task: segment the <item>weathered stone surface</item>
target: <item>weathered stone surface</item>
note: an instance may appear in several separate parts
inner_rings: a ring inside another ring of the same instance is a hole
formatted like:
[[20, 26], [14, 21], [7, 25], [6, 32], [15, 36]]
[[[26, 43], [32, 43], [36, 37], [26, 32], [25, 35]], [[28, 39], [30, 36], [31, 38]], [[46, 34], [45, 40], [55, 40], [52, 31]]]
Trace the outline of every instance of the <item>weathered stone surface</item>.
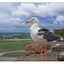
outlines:
[[[44, 47], [42, 44], [37, 44], [33, 45], [35, 44], [29, 44], [31, 45], [26, 45], [25, 47], [25, 51], [33, 51], [31, 52], [36, 54], [37, 53], [41, 53], [42, 46], [43, 46], [43, 49], [45, 49], [45, 45]], [[48, 50], [50, 50], [51, 46], [52, 45], [46, 45], [46, 48]]]
[[[42, 45], [43, 47], [43, 49], [45, 49], [45, 45], [44, 47], [43, 44], [34, 44], [36, 45], [29, 44], [31, 45], [26, 45], [25, 47], [25, 51], [32, 51], [34, 53], [41, 53]], [[52, 46], [50, 45], [46, 45], [46, 51], [47, 50], [53, 49], [52, 50], [52, 51], [59, 52], [64, 51], [64, 44], [56, 44]]]
[[61, 52], [58, 56], [58, 60], [60, 61], [64, 61], [64, 52]]
[[52, 47], [52, 51], [56, 51], [59, 52], [64, 51], [64, 44], [59, 44], [61, 45], [55, 46]]
[[[61, 58], [63, 62], [64, 60], [63, 61], [62, 56], [64, 59], [64, 56], [59, 54], [61, 54], [61, 52], [64, 52], [64, 42], [58, 42], [56, 43], [52, 42], [48, 42], [46, 46], [47, 48], [46, 49], [46, 54], [42, 56], [36, 54], [41, 53], [42, 45], [44, 48], [45, 45], [41, 44], [43, 43], [37, 43], [34, 45], [35, 44], [26, 45], [25, 47], [25, 51], [23, 55], [19, 57], [18, 57], [16, 61], [59, 61], [59, 58]], [[58, 43], [58, 44], [57, 45], [57, 43]], [[59, 44], [61, 45], [58, 45]]]
[[16, 59], [16, 61], [58, 61], [57, 56], [58, 53], [54, 52], [53, 53], [49, 51], [47, 51], [46, 55], [42, 56], [36, 54], [32, 54], [25, 56], [21, 56]]

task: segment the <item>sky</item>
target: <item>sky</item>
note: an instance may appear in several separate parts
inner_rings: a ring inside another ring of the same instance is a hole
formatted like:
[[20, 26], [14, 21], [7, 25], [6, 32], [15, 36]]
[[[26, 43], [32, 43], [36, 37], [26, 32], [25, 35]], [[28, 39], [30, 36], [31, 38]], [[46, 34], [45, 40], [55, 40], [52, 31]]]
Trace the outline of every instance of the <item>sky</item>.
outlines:
[[52, 33], [54, 30], [55, 29], [64, 29], [64, 3], [0, 3], [0, 32], [28, 32], [29, 33], [30, 32], [29, 29], [31, 27], [32, 23], [25, 24], [26, 21], [32, 19], [30, 18], [34, 17], [38, 18], [39, 22], [39, 27], [42, 28], [44, 27], [45, 28], [51, 29], [50, 30]]

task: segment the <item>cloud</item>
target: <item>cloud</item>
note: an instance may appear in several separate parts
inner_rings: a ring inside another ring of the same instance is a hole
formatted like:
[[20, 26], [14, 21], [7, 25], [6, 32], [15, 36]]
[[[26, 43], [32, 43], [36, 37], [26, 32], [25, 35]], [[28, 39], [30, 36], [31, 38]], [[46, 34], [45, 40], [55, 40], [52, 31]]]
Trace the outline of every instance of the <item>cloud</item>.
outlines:
[[14, 16], [26, 16], [27, 17], [31, 15], [29, 14], [31, 13], [22, 11], [18, 10], [20, 11], [13, 11], [12, 14]]
[[54, 21], [53, 24], [58, 24], [58, 22]]
[[64, 16], [57, 16], [56, 21], [60, 21], [58, 22], [64, 21]]
[[59, 28], [57, 29], [62, 28], [64, 27], [64, 6], [63, 8], [64, 4], [64, 3], [0, 3], [0, 30], [17, 30], [28, 31], [32, 24], [30, 24], [26, 25], [25, 22], [26, 21], [33, 17], [37, 17], [39, 20], [41, 24], [40, 25], [41, 28], [45, 27], [48, 28], [52, 29]]
[[15, 16], [22, 16], [29, 17], [33, 11], [34, 11], [36, 7], [35, 4], [29, 3], [31, 4], [27, 3], [23, 3], [19, 5], [16, 10], [12, 11], [11, 15], [12, 14], [13, 16], [17, 15]]
[[15, 22], [13, 21], [17, 22], [15, 21], [21, 21], [22, 23], [22, 19], [18, 18], [11, 18], [11, 21]]
[[63, 15], [64, 15], [64, 6], [63, 8], [64, 4], [62, 3], [52, 3], [40, 4], [36, 4], [38, 5], [31, 3], [21, 3], [19, 6], [18, 5], [14, 11], [12, 11], [12, 15], [15, 16], [15, 15], [18, 16], [24, 16], [29, 17], [31, 14], [31, 16], [34, 15], [42, 17], [52, 16]]
[[64, 16], [60, 15], [62, 16], [57, 16], [53, 23], [54, 24], [60, 25], [63, 26], [64, 22]]
[[51, 4], [41, 5], [43, 4], [39, 5], [38, 6], [36, 11], [34, 11], [36, 15], [40, 16], [41, 17], [54, 16], [60, 15], [64, 15], [64, 6], [63, 8], [64, 4], [62, 3], [49, 3]]

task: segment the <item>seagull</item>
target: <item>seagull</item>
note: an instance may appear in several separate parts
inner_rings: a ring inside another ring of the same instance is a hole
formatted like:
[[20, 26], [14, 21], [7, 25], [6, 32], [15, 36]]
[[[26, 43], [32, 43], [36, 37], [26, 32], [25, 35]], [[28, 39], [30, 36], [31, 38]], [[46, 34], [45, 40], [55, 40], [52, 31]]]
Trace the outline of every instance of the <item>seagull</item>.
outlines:
[[[33, 25], [29, 28], [31, 37], [35, 43], [45, 43], [43, 42], [47, 43], [46, 42], [54, 41], [52, 42], [63, 41], [64, 39], [60, 36], [56, 35], [49, 31], [49, 29], [43, 28], [39, 28], [39, 20], [35, 17], [32, 18], [24, 23], [27, 23], [25, 24], [29, 23], [33, 23]], [[41, 53], [39, 55], [45, 55], [46, 53], [46, 44], [45, 46], [45, 50], [44, 54], [42, 53], [43, 51], [43, 45], [42, 48]], [[33, 43], [33, 45], [34, 45], [34, 44]]]

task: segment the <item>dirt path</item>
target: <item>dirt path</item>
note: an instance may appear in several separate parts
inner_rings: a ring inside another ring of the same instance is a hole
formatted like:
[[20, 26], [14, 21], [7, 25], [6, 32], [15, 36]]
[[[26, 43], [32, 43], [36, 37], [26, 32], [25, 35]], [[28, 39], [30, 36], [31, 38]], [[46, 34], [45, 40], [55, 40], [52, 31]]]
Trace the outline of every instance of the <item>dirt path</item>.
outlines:
[[4, 41], [16, 41], [27, 40], [33, 40], [31, 39], [4, 39]]
[[[18, 58], [16, 57], [0, 57], [0, 62], [1, 61], [14, 61]], [[6, 53], [17, 52], [24, 52], [26, 50], [20, 50], [16, 51], [12, 51], [4, 52], [0, 53], [0, 56], [1, 56]]]
[[15, 57], [0, 57], [0, 61], [14, 61], [18, 58]]
[[0, 55], [1, 56], [6, 53], [17, 52], [24, 52], [26, 50], [19, 50], [15, 51], [11, 51], [5, 52], [1, 52]]

